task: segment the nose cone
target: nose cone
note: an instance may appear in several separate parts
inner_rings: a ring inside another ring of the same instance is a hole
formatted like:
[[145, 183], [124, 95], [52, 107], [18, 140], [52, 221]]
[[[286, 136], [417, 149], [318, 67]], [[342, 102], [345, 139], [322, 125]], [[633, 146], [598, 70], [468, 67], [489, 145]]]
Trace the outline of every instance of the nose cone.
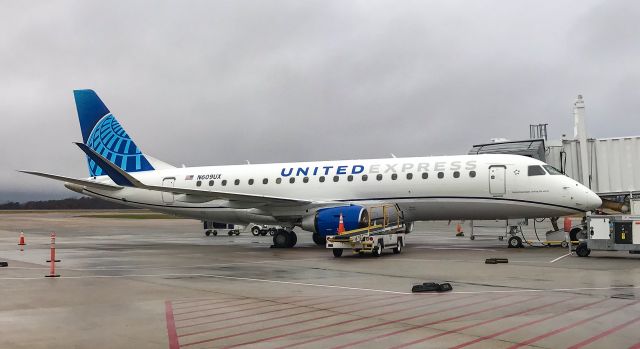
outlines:
[[586, 206], [588, 210], [593, 210], [598, 208], [602, 205], [602, 201], [600, 197], [597, 194], [590, 190], [588, 190], [587, 195], [586, 202]]

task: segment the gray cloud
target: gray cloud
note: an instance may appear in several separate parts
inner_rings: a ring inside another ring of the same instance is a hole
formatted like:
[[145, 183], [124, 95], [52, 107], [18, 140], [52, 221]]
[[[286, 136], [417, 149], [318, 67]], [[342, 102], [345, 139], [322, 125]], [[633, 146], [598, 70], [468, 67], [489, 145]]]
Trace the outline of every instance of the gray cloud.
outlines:
[[144, 151], [169, 163], [193, 165], [273, 162], [356, 158], [429, 155], [465, 153], [471, 145], [494, 137], [527, 138], [529, 123], [549, 122], [552, 138], [572, 133], [571, 104], [577, 93], [585, 94], [590, 136], [605, 137], [640, 134], [637, 108], [640, 100], [637, 34], [639, 29], [640, 2], [602, 1], [379, 1], [200, 1], [178, 2], [124, 1], [1, 2], [0, 18], [0, 121], [0, 201], [22, 197], [68, 195], [60, 184], [15, 173], [15, 169], [34, 169], [75, 176], [87, 175], [84, 156], [70, 143], [81, 139], [71, 91], [78, 88], [95, 89]]

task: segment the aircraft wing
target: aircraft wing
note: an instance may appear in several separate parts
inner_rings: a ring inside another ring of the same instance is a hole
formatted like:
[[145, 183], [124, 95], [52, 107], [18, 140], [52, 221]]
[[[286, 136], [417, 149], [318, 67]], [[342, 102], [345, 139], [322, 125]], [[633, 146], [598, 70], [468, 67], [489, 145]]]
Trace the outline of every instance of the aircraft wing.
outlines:
[[98, 182], [84, 179], [80, 179], [52, 174], [34, 171], [19, 170], [18, 172], [39, 176], [52, 179], [84, 186], [90, 187], [107, 190], [118, 190], [123, 188], [123, 186], [105, 183]]
[[214, 199], [223, 199], [239, 201], [285, 205], [304, 205], [311, 204], [311, 201], [280, 197], [226, 192], [204, 190], [174, 187], [168, 187], [149, 185], [144, 184], [116, 165], [112, 163], [94, 150], [82, 143], [76, 143], [87, 155], [99, 165], [116, 184], [123, 186], [165, 192], [170, 192]]

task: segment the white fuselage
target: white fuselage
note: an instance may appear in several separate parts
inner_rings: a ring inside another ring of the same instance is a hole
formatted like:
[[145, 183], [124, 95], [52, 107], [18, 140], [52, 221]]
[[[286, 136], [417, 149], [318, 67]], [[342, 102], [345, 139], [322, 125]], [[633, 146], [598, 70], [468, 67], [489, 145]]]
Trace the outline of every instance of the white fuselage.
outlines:
[[[127, 187], [120, 190], [103, 190], [83, 187], [81, 193], [138, 207], [205, 220], [240, 224], [255, 223], [299, 225], [301, 219], [326, 202], [334, 207], [336, 203], [367, 205], [384, 203], [398, 205], [407, 221], [462, 219], [491, 219], [553, 217], [592, 210], [601, 205], [598, 196], [587, 188], [566, 176], [548, 174], [528, 176], [528, 167], [547, 165], [540, 161], [526, 157], [511, 155], [463, 155], [451, 156], [328, 161], [316, 162], [176, 168], [133, 173], [134, 177], [147, 184], [152, 185], [306, 200], [315, 203], [308, 205], [271, 205], [242, 201], [220, 200]], [[108, 176], [94, 178], [98, 182], [112, 183]]]

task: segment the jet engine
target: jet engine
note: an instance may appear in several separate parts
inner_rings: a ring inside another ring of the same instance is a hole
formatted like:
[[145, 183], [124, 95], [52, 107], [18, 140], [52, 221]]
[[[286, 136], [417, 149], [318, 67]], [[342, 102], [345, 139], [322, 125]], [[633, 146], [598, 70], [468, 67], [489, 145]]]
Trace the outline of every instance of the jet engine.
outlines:
[[314, 236], [322, 237], [322, 242], [327, 235], [336, 235], [339, 223], [340, 216], [342, 213], [345, 230], [352, 230], [368, 226], [369, 217], [367, 209], [361, 206], [352, 205], [350, 206], [343, 206], [319, 209], [313, 214], [305, 216], [302, 221], [302, 229], [309, 231], [314, 232]]

